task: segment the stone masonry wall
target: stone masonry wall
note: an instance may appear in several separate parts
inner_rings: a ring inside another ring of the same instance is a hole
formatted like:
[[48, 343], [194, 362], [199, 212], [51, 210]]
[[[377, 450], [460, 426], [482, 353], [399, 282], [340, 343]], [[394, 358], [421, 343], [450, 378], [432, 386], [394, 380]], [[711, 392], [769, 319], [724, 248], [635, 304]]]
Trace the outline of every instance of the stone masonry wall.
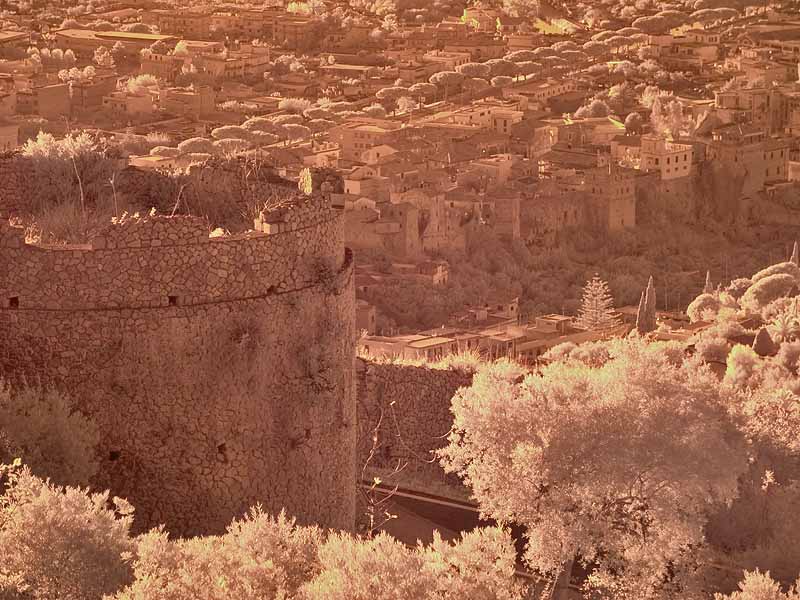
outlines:
[[24, 244], [18, 230], [5, 226], [0, 232], [0, 368], [11, 381], [37, 380], [67, 389], [82, 410], [92, 416], [101, 429], [101, 472], [94, 483], [130, 500], [136, 508], [137, 530], [163, 523], [174, 534], [220, 533], [230, 521], [258, 502], [273, 513], [285, 508], [301, 522], [350, 529], [355, 522], [356, 432], [354, 361], [355, 335], [352, 254], [344, 248], [341, 214], [320, 203], [304, 208], [309, 224], [278, 234], [254, 233], [210, 239], [205, 225], [191, 218], [147, 218], [114, 224], [85, 247], [45, 248]]
[[457, 488], [462, 487], [457, 477], [445, 474], [433, 452], [447, 444], [446, 438], [452, 426], [451, 399], [459, 388], [472, 385], [472, 375], [455, 371], [368, 361], [357, 358], [356, 365], [357, 380], [358, 446], [358, 465], [360, 469], [367, 461], [373, 442], [373, 434], [379, 423], [377, 449], [368, 467], [389, 473], [399, 464], [405, 466], [400, 476], [423, 488], [428, 484], [433, 484], [431, 491], [439, 490], [443, 484]]

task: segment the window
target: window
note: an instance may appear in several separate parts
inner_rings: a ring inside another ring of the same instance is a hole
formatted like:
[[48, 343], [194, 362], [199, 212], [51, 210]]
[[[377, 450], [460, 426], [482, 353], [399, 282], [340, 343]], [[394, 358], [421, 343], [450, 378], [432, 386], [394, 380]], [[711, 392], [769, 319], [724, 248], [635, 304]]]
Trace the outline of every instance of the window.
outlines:
[[171, 306], [177, 306], [178, 304], [178, 297], [176, 296], [172, 295], [168, 296], [168, 305]]
[[19, 307], [19, 297], [11, 297], [9, 298], [8, 299], [8, 307], [14, 309], [20, 308]]

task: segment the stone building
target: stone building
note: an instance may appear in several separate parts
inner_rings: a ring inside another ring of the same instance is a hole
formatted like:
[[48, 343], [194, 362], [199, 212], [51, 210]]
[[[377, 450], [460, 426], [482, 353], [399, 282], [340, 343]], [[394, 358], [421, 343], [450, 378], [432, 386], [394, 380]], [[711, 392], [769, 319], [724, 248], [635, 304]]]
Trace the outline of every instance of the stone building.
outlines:
[[164, 523], [174, 535], [217, 533], [257, 502], [273, 514], [284, 508], [301, 522], [346, 529], [354, 527], [356, 422], [354, 389], [355, 303], [351, 252], [344, 247], [342, 216], [325, 198], [313, 198], [268, 215], [257, 231], [211, 238], [205, 221], [194, 217], [127, 218], [107, 226], [85, 245], [50, 247], [27, 244], [23, 229], [0, 223], [0, 374], [12, 382], [35, 379], [66, 390], [99, 427], [101, 468], [93, 485], [129, 499], [136, 508], [136, 527], [140, 530]]

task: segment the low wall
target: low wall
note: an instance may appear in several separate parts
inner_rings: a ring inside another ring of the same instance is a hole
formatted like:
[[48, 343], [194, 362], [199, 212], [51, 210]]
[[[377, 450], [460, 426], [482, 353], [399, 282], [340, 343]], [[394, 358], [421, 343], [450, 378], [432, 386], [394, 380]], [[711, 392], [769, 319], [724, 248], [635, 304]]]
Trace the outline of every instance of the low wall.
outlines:
[[[452, 487], [459, 496], [465, 492], [457, 477], [445, 474], [434, 452], [447, 444], [447, 436], [452, 426], [451, 399], [459, 388], [471, 385], [472, 375], [456, 371], [369, 361], [356, 359], [358, 434], [358, 467], [389, 473], [399, 466], [404, 467], [399, 478], [411, 482], [423, 491], [440, 492], [443, 485]], [[373, 456], [369, 458], [376, 437]]]

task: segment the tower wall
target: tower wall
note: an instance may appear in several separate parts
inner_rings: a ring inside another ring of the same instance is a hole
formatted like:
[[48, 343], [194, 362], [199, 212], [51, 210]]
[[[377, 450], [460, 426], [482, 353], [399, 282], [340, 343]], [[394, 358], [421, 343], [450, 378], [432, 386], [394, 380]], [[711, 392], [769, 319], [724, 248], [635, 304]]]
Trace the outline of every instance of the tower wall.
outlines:
[[342, 218], [325, 200], [315, 199], [288, 211], [270, 230], [210, 239], [205, 222], [191, 217], [128, 218], [108, 227], [85, 246], [43, 247], [25, 244], [22, 230], [3, 224], [0, 231], [0, 364], [10, 381], [38, 381], [64, 388], [101, 429], [101, 468], [95, 484], [129, 500], [135, 505], [139, 530], [164, 523], [171, 532], [182, 535], [220, 532], [232, 519], [258, 503], [273, 513], [284, 508], [302, 522], [351, 529], [355, 518], [355, 466], [354, 296], [352, 254], [344, 248]]

